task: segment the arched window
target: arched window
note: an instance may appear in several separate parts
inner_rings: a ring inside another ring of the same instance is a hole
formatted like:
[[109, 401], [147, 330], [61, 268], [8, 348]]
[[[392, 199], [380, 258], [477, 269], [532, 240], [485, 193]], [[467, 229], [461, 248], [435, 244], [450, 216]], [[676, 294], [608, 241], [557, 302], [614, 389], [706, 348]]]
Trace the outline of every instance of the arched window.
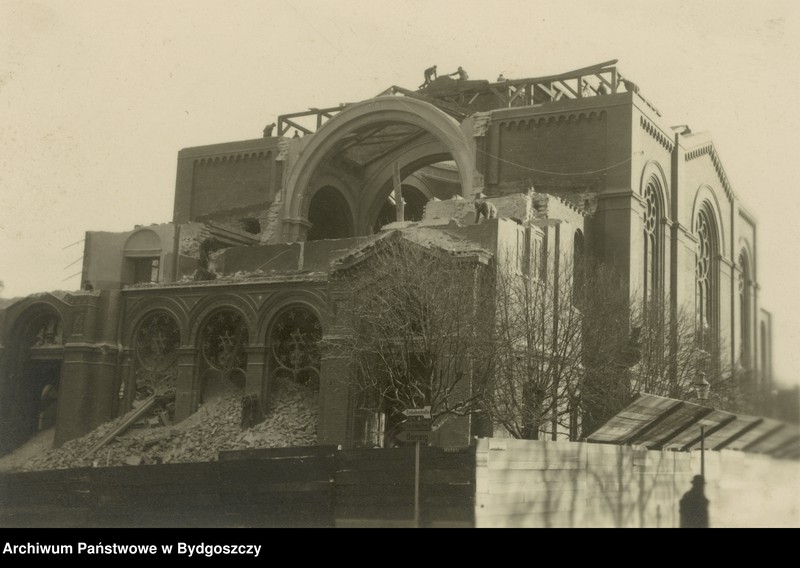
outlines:
[[322, 336], [322, 329], [319, 321], [315, 315], [305, 308], [297, 307], [285, 311], [277, 318], [269, 334], [268, 345], [270, 356], [270, 370], [272, 375], [288, 379], [315, 389], [319, 387], [320, 367], [320, 356], [319, 342]]
[[704, 349], [710, 353], [715, 352], [718, 344], [718, 328], [717, 321], [719, 297], [718, 295], [719, 253], [716, 225], [713, 214], [708, 207], [704, 206], [697, 216], [695, 232], [699, 242], [696, 269], [696, 289], [698, 324], [698, 338]]
[[133, 233], [126, 242], [124, 248], [125, 261], [123, 268], [123, 284], [155, 283], [160, 281], [159, 277], [162, 248], [160, 236], [150, 229], [142, 229]]
[[752, 343], [751, 339], [752, 319], [751, 294], [751, 278], [750, 264], [745, 250], [742, 250], [739, 257], [739, 265], [741, 270], [739, 276], [740, 325], [740, 347], [741, 351], [740, 356], [741, 365], [745, 368], [751, 368], [751, 347]]
[[246, 323], [242, 315], [232, 309], [221, 309], [210, 316], [202, 329], [200, 346], [202, 358], [201, 393], [204, 401], [214, 397], [231, 386], [243, 388], [245, 383], [247, 363], [246, 347], [249, 343], [249, 335]]
[[647, 304], [657, 301], [661, 294], [663, 273], [663, 230], [661, 220], [663, 213], [658, 185], [654, 181], [650, 181], [644, 191], [645, 209], [643, 228], [644, 253], [643, 298]]
[[180, 344], [180, 334], [178, 326], [174, 319], [165, 312], [156, 312], [149, 315], [141, 322], [135, 336], [134, 350], [135, 358], [135, 400], [143, 400], [156, 393], [163, 394], [175, 388], [177, 372], [177, 349]]

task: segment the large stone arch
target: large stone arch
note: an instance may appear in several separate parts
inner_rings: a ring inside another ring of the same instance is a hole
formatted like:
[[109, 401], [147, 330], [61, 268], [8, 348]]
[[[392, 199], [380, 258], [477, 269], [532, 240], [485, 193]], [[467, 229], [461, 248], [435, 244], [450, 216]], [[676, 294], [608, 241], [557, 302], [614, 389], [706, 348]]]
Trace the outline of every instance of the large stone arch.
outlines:
[[404, 179], [403, 180], [403, 185], [407, 185], [415, 189], [425, 196], [428, 200], [432, 199], [434, 195], [426, 179], [417, 172], [414, 173]]
[[[400, 178], [403, 180], [421, 168], [451, 158], [449, 154], [443, 151], [441, 144], [437, 140], [429, 139], [427, 141], [405, 148], [401, 152], [388, 156], [384, 164], [371, 175], [365, 186], [365, 191], [361, 203], [361, 212], [358, 225], [359, 229], [363, 234], [371, 229], [385, 201], [393, 190], [392, 177], [393, 162], [400, 162]], [[465, 194], [462, 185], [462, 196]]]
[[409, 124], [421, 128], [439, 140], [457, 165], [461, 179], [462, 195], [472, 195], [475, 169], [473, 143], [465, 134], [456, 120], [429, 103], [405, 97], [384, 96], [348, 106], [319, 129], [305, 144], [301, 154], [289, 172], [286, 184], [286, 197], [282, 216], [284, 241], [295, 241], [301, 237], [307, 224], [306, 212], [308, 192], [314, 189], [310, 185], [315, 172], [325, 158], [332, 152], [343, 137], [360, 129], [374, 124], [389, 123]]

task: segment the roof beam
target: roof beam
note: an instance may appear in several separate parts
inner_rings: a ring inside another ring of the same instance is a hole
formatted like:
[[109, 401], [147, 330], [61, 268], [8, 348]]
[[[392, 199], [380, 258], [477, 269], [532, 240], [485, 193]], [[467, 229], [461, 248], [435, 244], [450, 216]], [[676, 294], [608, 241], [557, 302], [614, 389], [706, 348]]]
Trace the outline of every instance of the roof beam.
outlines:
[[653, 447], [655, 449], [661, 450], [665, 445], [688, 429], [694, 426], [704, 418], [713, 412], [713, 408], [704, 407], [702, 412], [695, 416], [693, 420], [686, 423], [681, 426], [657, 442]]
[[376, 128], [372, 129], [366, 133], [361, 135], [355, 134], [355, 140], [347, 144], [343, 147], [339, 149], [339, 152], [343, 152], [351, 147], [360, 143], [364, 140], [377, 133], [384, 129], [387, 125], [383, 124]]
[[779, 459], [796, 459], [800, 458], [800, 444], [798, 446], [785, 450], [779, 455], [772, 456]]
[[367, 166], [375, 161], [380, 159], [420, 137], [428, 132], [420, 128], [418, 131], [410, 135], [387, 148], [365, 162], [364, 166]]
[[741, 437], [748, 432], [752, 430], [762, 424], [764, 420], [763, 418], [759, 418], [752, 423], [748, 425], [741, 429], [719, 444], [713, 447], [712, 450], [718, 451], [726, 447], [733, 442]]
[[702, 439], [710, 436], [716, 432], [720, 430], [729, 424], [737, 419], [737, 415], [732, 415], [727, 418], [716, 425], [712, 427], [707, 431], [702, 432], [700, 436], [698, 436], [694, 439], [685, 445], [680, 449], [683, 451], [687, 451], [698, 442]]
[[767, 453], [771, 455], [775, 455], [777, 453], [781, 453], [793, 445], [800, 440], [800, 435], [795, 435], [789, 439], [779, 445], [768, 452]]
[[406, 96], [427, 102], [437, 107], [459, 120], [463, 120], [468, 116], [468, 112], [464, 109], [454, 104], [444, 102], [436, 98], [427, 95], [423, 95], [400, 87], [394, 87], [394, 91], [402, 94]]
[[742, 451], [748, 451], [752, 448], [756, 446], [760, 443], [773, 435], [786, 427], [786, 424], [780, 424], [757, 438], [746, 446], [742, 448]]
[[623, 442], [624, 445], [632, 444], [657, 426], [673, 414], [683, 407], [685, 403], [682, 401], [678, 401], [665, 411], [661, 413], [653, 420], [647, 424], [646, 424]]

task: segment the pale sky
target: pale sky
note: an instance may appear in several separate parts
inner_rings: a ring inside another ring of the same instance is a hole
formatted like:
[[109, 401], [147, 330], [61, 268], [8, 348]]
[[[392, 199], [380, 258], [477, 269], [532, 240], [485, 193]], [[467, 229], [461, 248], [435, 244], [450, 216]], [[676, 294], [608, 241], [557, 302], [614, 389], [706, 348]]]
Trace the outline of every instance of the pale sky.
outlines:
[[370, 98], [393, 84], [415, 89], [422, 81], [422, 70], [434, 63], [444, 73], [463, 65], [473, 79], [520, 78], [558, 73], [616, 58], [621, 72], [637, 83], [670, 124], [689, 124], [694, 132], [710, 131], [734, 190], [759, 222], [758, 276], [760, 304], [774, 313], [775, 375], [785, 383], [800, 383], [800, 307], [798, 255], [800, 204], [793, 175], [800, 121], [797, 99], [800, 95], [800, 10], [796, 1], [616, 1], [333, 0], [319, 1], [95, 0], [0, 1], [0, 278], [6, 285], [1, 297], [8, 298], [40, 291], [78, 288], [82, 242], [85, 230], [127, 231], [135, 225], [171, 221], [177, 151], [184, 147], [261, 137], [262, 128], [281, 114]]

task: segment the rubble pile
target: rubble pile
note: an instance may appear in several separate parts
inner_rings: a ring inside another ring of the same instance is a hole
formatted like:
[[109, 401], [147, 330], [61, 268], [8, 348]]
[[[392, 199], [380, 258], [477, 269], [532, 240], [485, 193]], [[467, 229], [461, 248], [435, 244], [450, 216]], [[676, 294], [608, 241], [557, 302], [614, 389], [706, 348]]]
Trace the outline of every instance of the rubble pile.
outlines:
[[89, 456], [85, 454], [103, 437], [129, 417], [131, 413], [108, 422], [82, 437], [68, 442], [58, 449], [52, 449], [25, 462], [19, 469], [23, 471], [81, 467], [96, 467], [215, 461], [219, 451], [247, 449], [314, 445], [316, 441], [317, 415], [317, 392], [291, 381], [277, 380], [272, 403], [264, 421], [246, 430], [241, 429], [242, 401], [243, 391], [233, 387], [199, 407], [197, 412], [179, 424], [152, 428], [130, 428]]

